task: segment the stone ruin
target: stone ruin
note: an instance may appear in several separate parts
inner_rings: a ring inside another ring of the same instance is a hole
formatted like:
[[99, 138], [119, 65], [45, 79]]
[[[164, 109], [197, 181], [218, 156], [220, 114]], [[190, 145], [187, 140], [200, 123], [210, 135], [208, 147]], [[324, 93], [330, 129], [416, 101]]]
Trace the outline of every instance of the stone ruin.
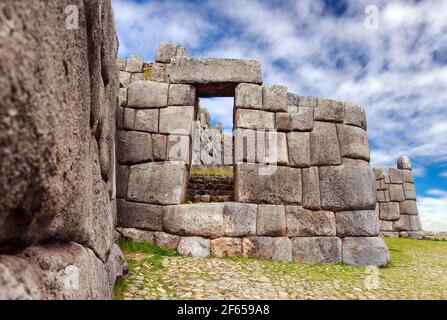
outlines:
[[416, 200], [416, 195], [414, 179], [411, 163], [409, 157], [400, 157], [397, 162], [397, 168], [382, 169], [376, 168], [374, 170], [376, 176], [377, 198], [376, 210], [381, 221], [381, 234], [388, 237], [409, 237], [419, 239], [423, 238], [423, 234], [418, 210]]
[[[118, 229], [122, 236], [149, 241], [176, 249], [180, 254], [198, 257], [221, 257], [234, 255], [311, 263], [345, 263], [353, 265], [385, 266], [390, 260], [389, 251], [379, 235], [388, 228], [389, 220], [397, 220], [393, 225], [393, 230], [403, 230], [402, 225], [412, 216], [404, 215], [416, 205], [410, 191], [415, 189], [404, 177], [412, 172], [374, 169], [369, 166], [370, 154], [364, 110], [359, 106], [329, 99], [295, 95], [280, 85], [262, 85], [261, 65], [256, 61], [228, 59], [198, 59], [186, 57], [186, 49], [174, 43], [162, 43], [157, 51], [155, 62], [147, 64], [137, 56], [117, 60], [121, 75], [120, 104], [118, 115], [117, 169]], [[201, 126], [199, 102], [201, 97], [234, 97], [234, 128], [233, 137], [231, 162], [234, 172], [234, 198], [230, 201], [203, 203], [190, 203], [187, 198], [192, 160], [199, 150], [194, 147], [194, 129]], [[399, 200], [401, 215], [388, 216], [386, 209], [389, 204], [382, 201], [382, 189], [376, 192], [376, 178], [381, 186], [389, 183], [391, 206]], [[402, 195], [395, 195], [398, 182]], [[382, 181], [381, 173], [390, 172]], [[380, 200], [376, 207], [376, 197]]]

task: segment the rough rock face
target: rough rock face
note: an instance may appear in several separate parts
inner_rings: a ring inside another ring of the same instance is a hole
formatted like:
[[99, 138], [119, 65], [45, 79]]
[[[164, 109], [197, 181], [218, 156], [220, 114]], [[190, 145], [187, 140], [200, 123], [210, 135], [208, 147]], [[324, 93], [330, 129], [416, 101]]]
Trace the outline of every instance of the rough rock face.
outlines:
[[[112, 295], [105, 267], [113, 245], [114, 152], [115, 110], [118, 94], [118, 74], [116, 68], [117, 43], [111, 4], [108, 0], [78, 2], [75, 8], [69, 0], [47, 1], [7, 1], [0, 4], [0, 85], [0, 159], [0, 252], [4, 253], [0, 265], [0, 292], [10, 298], [108, 298]], [[50, 251], [61, 255], [61, 261], [75, 262], [85, 274], [80, 290], [65, 294], [59, 287], [44, 279], [59, 266], [50, 264], [47, 270], [44, 263], [35, 262], [45, 249], [40, 249], [33, 259], [22, 257], [35, 249], [26, 249], [20, 257], [5, 254], [18, 254], [27, 247], [40, 243], [54, 243]], [[36, 274], [34, 283], [24, 275], [28, 271]], [[70, 17], [79, 12], [78, 26]], [[56, 244], [69, 241], [77, 243], [69, 246]], [[22, 287], [22, 294], [15, 290]]]

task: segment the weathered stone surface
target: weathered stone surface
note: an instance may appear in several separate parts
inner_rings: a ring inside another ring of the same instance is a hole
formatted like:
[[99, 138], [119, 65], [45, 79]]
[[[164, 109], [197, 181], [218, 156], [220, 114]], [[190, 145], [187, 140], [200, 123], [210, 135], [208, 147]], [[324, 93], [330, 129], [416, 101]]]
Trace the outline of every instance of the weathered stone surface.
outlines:
[[393, 230], [393, 221], [380, 220], [381, 224], [381, 231], [390, 232], [394, 231]]
[[230, 59], [202, 58], [204, 59], [183, 58], [181, 59], [172, 59], [170, 64], [167, 67], [167, 76], [171, 83], [203, 84], [216, 83], [253, 83], [258, 84], [262, 83], [261, 65], [258, 61]]
[[410, 220], [410, 216], [408, 215], [400, 214], [399, 220], [395, 221], [394, 220], [393, 229], [395, 231], [407, 231], [411, 230]]
[[126, 65], [126, 71], [129, 72], [133, 73], [136, 72], [142, 72], [143, 65], [144, 61], [140, 56], [136, 55], [132, 55], [128, 57]]
[[401, 156], [397, 161], [397, 167], [398, 169], [411, 170], [412, 168], [412, 166], [410, 158], [407, 156]]
[[337, 165], [341, 164], [341, 159], [339, 143], [337, 136], [336, 125], [332, 123], [320, 122], [314, 122], [314, 128], [310, 135], [311, 163], [313, 165]]
[[317, 106], [317, 99], [316, 97], [308, 96], [298, 96], [298, 106], [299, 108], [303, 107], [316, 108]]
[[164, 232], [154, 232], [154, 236], [155, 244], [158, 246], [164, 247], [172, 249], [177, 249], [178, 243], [180, 239], [180, 237], [176, 235], [172, 235]]
[[290, 165], [294, 167], [309, 167], [311, 162], [310, 136], [310, 133], [306, 132], [289, 132], [287, 136], [288, 147], [290, 159]]
[[[153, 63], [150, 70], [150, 79], [151, 81], [162, 82], [167, 82], [166, 77], [166, 65], [162, 63]], [[144, 79], [144, 74], [143, 76], [143, 81]]]
[[288, 104], [287, 92], [287, 88], [285, 86], [277, 85], [267, 85], [262, 88], [262, 92], [263, 110], [278, 112], [286, 112]]
[[270, 131], [265, 132], [265, 139], [259, 139], [262, 134], [262, 131], [258, 133], [258, 137], [256, 146], [257, 158], [258, 163], [266, 164], [268, 163], [273, 164], [277, 164], [288, 165], [289, 163], [288, 147], [287, 142], [287, 137], [285, 133]]
[[425, 234], [424, 232], [416, 231], [402, 231], [400, 232], [399, 233], [399, 237], [404, 238], [410, 238], [418, 240], [420, 240], [424, 238]]
[[399, 232], [393, 232], [383, 231], [385, 232], [381, 232], [381, 236], [385, 237], [394, 238], [399, 238]]
[[407, 200], [416, 200], [416, 194], [415, 187], [413, 183], [404, 183], [403, 186], [405, 198]]
[[411, 215], [409, 216], [410, 222], [410, 229], [413, 231], [418, 231], [422, 229], [422, 228], [419, 215]]
[[148, 133], [132, 131], [118, 131], [117, 140], [117, 157], [120, 163], [127, 164], [131, 164], [144, 162], [144, 161], [148, 162], [153, 160], [152, 149], [152, 142], [151, 135]]
[[173, 58], [179, 58], [186, 57], [186, 48], [173, 42], [161, 42], [156, 53], [156, 62], [165, 63], [170, 63]]
[[117, 57], [117, 69], [120, 71], [125, 71], [126, 67], [126, 59], [125, 59], [121, 57]]
[[391, 184], [389, 185], [390, 199], [392, 201], [401, 202], [405, 200], [402, 184]]
[[158, 204], [178, 204], [182, 202], [184, 198], [187, 184], [187, 171], [185, 165], [165, 163], [147, 163], [145, 164], [135, 165], [130, 168], [127, 199], [133, 201]]
[[288, 104], [289, 106], [293, 106], [297, 107], [299, 102], [299, 96], [293, 93], [288, 92], [287, 94], [288, 100]]
[[313, 129], [314, 121], [314, 108], [306, 107], [299, 107], [297, 111], [297, 113], [292, 113], [291, 116], [291, 130], [294, 131], [310, 131]]
[[238, 128], [234, 130], [234, 150], [235, 162], [244, 162], [255, 163], [257, 156], [256, 146], [257, 144], [257, 140], [264, 138], [265, 139], [265, 131], [260, 131], [245, 129]]
[[292, 257], [291, 242], [289, 238], [285, 237], [249, 237], [242, 240], [242, 255], [245, 257], [262, 257], [268, 259], [279, 261], [291, 261]]
[[110, 292], [113, 293], [115, 288], [115, 283], [117, 278], [122, 276], [128, 272], [128, 268], [126, 260], [123, 254], [117, 244], [113, 244], [104, 266], [107, 274], [108, 275]]
[[262, 109], [262, 86], [254, 84], [242, 83], [237, 85], [235, 91], [235, 108], [256, 109]]
[[369, 161], [364, 160], [360, 159], [342, 158], [342, 165], [349, 166], [369, 166]]
[[388, 171], [389, 182], [386, 181], [384, 182], [396, 184], [400, 184], [404, 183], [404, 179], [403, 170], [396, 169], [392, 168], [389, 168]]
[[341, 156], [356, 159], [362, 159], [368, 161], [370, 160], [370, 151], [369, 147], [368, 138], [366, 131], [362, 129], [357, 127], [340, 124], [338, 124], [337, 127], [338, 136], [340, 147]]
[[267, 166], [252, 164], [237, 164], [235, 171], [235, 193], [236, 201], [243, 202], [279, 204], [301, 204], [302, 196], [302, 191], [301, 170], [299, 169], [280, 166]]
[[413, 174], [411, 170], [402, 170], [404, 177], [404, 182], [409, 183], [414, 183], [414, 178]]
[[171, 107], [164, 108], [160, 110], [160, 115], [159, 132], [161, 133], [181, 135], [190, 135], [191, 133], [193, 120], [194, 120], [194, 106], [169, 106]]
[[344, 104], [340, 102], [329, 99], [321, 98], [317, 98], [317, 106], [315, 109], [315, 120], [334, 122], [338, 122], [343, 123], [344, 121]]
[[158, 124], [159, 110], [157, 109], [146, 109], [144, 110], [137, 110], [135, 117], [135, 120], [133, 129], [139, 131], [158, 133]]
[[381, 180], [383, 177], [383, 169], [381, 168], [373, 168], [376, 180]]
[[127, 189], [129, 172], [129, 168], [126, 166], [118, 166], [117, 169], [117, 176], [116, 180], [117, 186], [116, 185], [117, 191], [117, 197], [120, 198], [126, 198], [127, 194]]
[[380, 202], [385, 202], [385, 194], [383, 190], [378, 190], [377, 193], [377, 201]]
[[345, 106], [345, 111], [344, 124], [349, 125], [351, 125], [359, 127], [366, 131], [367, 127], [367, 124], [365, 111], [362, 107], [348, 103], [346, 103]]
[[154, 161], [161, 161], [166, 160], [167, 156], [167, 137], [166, 135], [158, 134], [153, 134], [152, 137], [153, 145], [153, 149]]
[[323, 236], [336, 236], [336, 230], [335, 217], [333, 212], [321, 211], [311, 211], [299, 206], [286, 206], [287, 232], [287, 236], [292, 237], [300, 237]]
[[128, 86], [131, 80], [131, 73], [123, 71], [120, 71], [119, 74], [119, 84], [124, 87]]
[[237, 109], [235, 119], [235, 127], [239, 128], [256, 129], [274, 129], [275, 127], [274, 113], [265, 111], [244, 109]]
[[141, 72], [137, 72], [139, 73], [133, 73], [131, 74], [131, 78], [130, 83], [132, 83], [136, 81], [141, 81], [145, 80], [144, 78], [144, 74]]
[[127, 105], [127, 89], [123, 88], [119, 88], [119, 106], [122, 107]]
[[384, 203], [380, 203], [380, 219], [383, 220], [390, 220], [388, 221], [398, 220], [399, 218], [400, 213], [399, 204], [398, 202], [386, 202]]
[[205, 204], [185, 204], [174, 206], [166, 206], [163, 219], [163, 226], [166, 231], [173, 234], [191, 236], [201, 236], [211, 238], [216, 238], [224, 236], [224, 219], [223, 217], [224, 205], [219, 203]]
[[128, 106], [135, 108], [153, 108], [166, 107], [168, 100], [168, 84], [159, 82], [149, 81], [135, 81], [129, 85], [128, 92]]
[[205, 238], [197, 237], [182, 237], [179, 241], [177, 248], [177, 250], [181, 255], [195, 257], [199, 257], [201, 258], [210, 256], [210, 240]]
[[227, 257], [232, 256], [242, 256], [242, 240], [238, 238], [219, 238], [210, 241], [210, 248], [211, 256], [219, 258]]
[[350, 211], [338, 212], [335, 214], [336, 220], [337, 236], [341, 237], [358, 236], [378, 236], [380, 231], [380, 222], [379, 217], [375, 210], [364, 210], [362, 211]]
[[318, 263], [329, 264], [340, 263], [342, 259], [342, 247], [340, 238], [332, 237], [297, 237], [291, 239], [292, 245], [292, 253], [294, 261], [306, 263]]
[[255, 234], [263, 236], [284, 236], [286, 232], [286, 222], [285, 207], [281, 205], [262, 205], [262, 204], [258, 206], [257, 226], [257, 230]]
[[291, 131], [291, 116], [292, 114], [288, 112], [277, 112], [275, 116], [275, 129], [279, 130], [280, 131]]
[[142, 230], [135, 228], [117, 228], [117, 231], [120, 233], [122, 237], [138, 241], [141, 241], [150, 243], [154, 243], [154, 232], [152, 231], [146, 230]]
[[196, 89], [194, 86], [190, 85], [175, 84], [171, 84], [169, 87], [168, 106], [191, 106], [195, 105], [196, 93]]
[[135, 109], [125, 108], [124, 107], [124, 111], [123, 128], [126, 129], [133, 130], [135, 122], [135, 117], [136, 111]]
[[412, 200], [406, 200], [406, 201], [399, 203], [400, 208], [400, 212], [401, 214], [416, 215], [418, 214], [418, 210], [416, 201]]
[[163, 227], [163, 207], [158, 205], [145, 204], [129, 202], [124, 200], [119, 199], [117, 200], [118, 212], [118, 223], [120, 227], [133, 228], [152, 230], [157, 231], [161, 231]]
[[249, 204], [233, 202], [225, 203], [223, 215], [224, 225], [224, 232], [225, 236], [236, 237], [240, 237], [256, 235], [257, 215], [257, 210], [258, 206], [254, 204]]
[[302, 173], [303, 185], [302, 184], [303, 191], [303, 195], [302, 204], [304, 208], [314, 210], [319, 210], [321, 206], [320, 201], [320, 195], [319, 180], [318, 167], [311, 167], [302, 169]]
[[174, 135], [172, 134], [167, 137], [167, 159], [170, 161], [180, 161], [187, 164], [190, 164], [190, 149], [191, 151], [190, 142], [190, 137], [186, 136]]
[[[107, 271], [103, 263], [97, 258], [92, 250], [85, 248], [78, 244], [71, 242], [66, 244], [47, 246], [37, 246], [28, 248], [19, 256], [0, 256], [0, 299], [32, 299], [55, 300], [66, 300], [77, 299], [81, 300], [94, 299], [110, 299], [112, 295]], [[73, 290], [74, 286], [78, 289]]]
[[343, 263], [353, 265], [368, 266], [373, 265], [371, 266], [384, 267], [390, 262], [390, 253], [384, 241], [379, 237], [347, 237], [342, 240], [343, 246]]
[[375, 177], [372, 168], [368, 167], [338, 166], [319, 167], [321, 205], [324, 210], [336, 211], [365, 210], [374, 210], [376, 200]]

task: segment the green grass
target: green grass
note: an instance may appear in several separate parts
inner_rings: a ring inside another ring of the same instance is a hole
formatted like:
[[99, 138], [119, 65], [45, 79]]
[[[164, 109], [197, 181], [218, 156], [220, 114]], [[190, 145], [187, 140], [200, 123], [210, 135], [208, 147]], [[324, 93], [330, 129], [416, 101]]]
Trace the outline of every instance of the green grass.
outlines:
[[191, 172], [189, 173], [192, 175], [201, 175], [220, 176], [229, 177], [233, 176], [233, 167], [229, 167], [223, 168], [215, 167], [217, 168], [197, 169], [192, 168]]
[[141, 241], [137, 241], [129, 239], [121, 239], [118, 241], [118, 245], [124, 253], [138, 253], [151, 254], [163, 256], [178, 256], [178, 253], [174, 250], [168, 248], [160, 247], [152, 243]]

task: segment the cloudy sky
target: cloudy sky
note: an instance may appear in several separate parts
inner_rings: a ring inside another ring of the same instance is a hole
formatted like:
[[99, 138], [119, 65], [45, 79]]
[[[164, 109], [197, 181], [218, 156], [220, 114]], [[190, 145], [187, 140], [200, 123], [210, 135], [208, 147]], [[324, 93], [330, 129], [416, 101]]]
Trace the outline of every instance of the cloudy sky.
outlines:
[[[313, 95], [358, 103], [366, 108], [372, 160], [374, 166], [394, 166], [399, 155], [409, 155], [413, 161], [419, 205], [424, 230], [447, 231], [447, 1], [439, 0], [410, 1], [354, 0], [350, 1], [308, 0], [275, 1], [269, 0], [184, 1], [174, 0], [158, 1], [128, 0], [113, 0], [120, 44], [120, 55], [126, 57], [134, 52], [152, 62], [159, 41], [174, 41], [188, 48], [188, 56], [255, 59], [262, 63], [264, 83], [286, 85], [290, 91], [300, 95]], [[216, 100], [205, 102], [213, 117], [228, 127], [232, 127], [232, 102]]]

